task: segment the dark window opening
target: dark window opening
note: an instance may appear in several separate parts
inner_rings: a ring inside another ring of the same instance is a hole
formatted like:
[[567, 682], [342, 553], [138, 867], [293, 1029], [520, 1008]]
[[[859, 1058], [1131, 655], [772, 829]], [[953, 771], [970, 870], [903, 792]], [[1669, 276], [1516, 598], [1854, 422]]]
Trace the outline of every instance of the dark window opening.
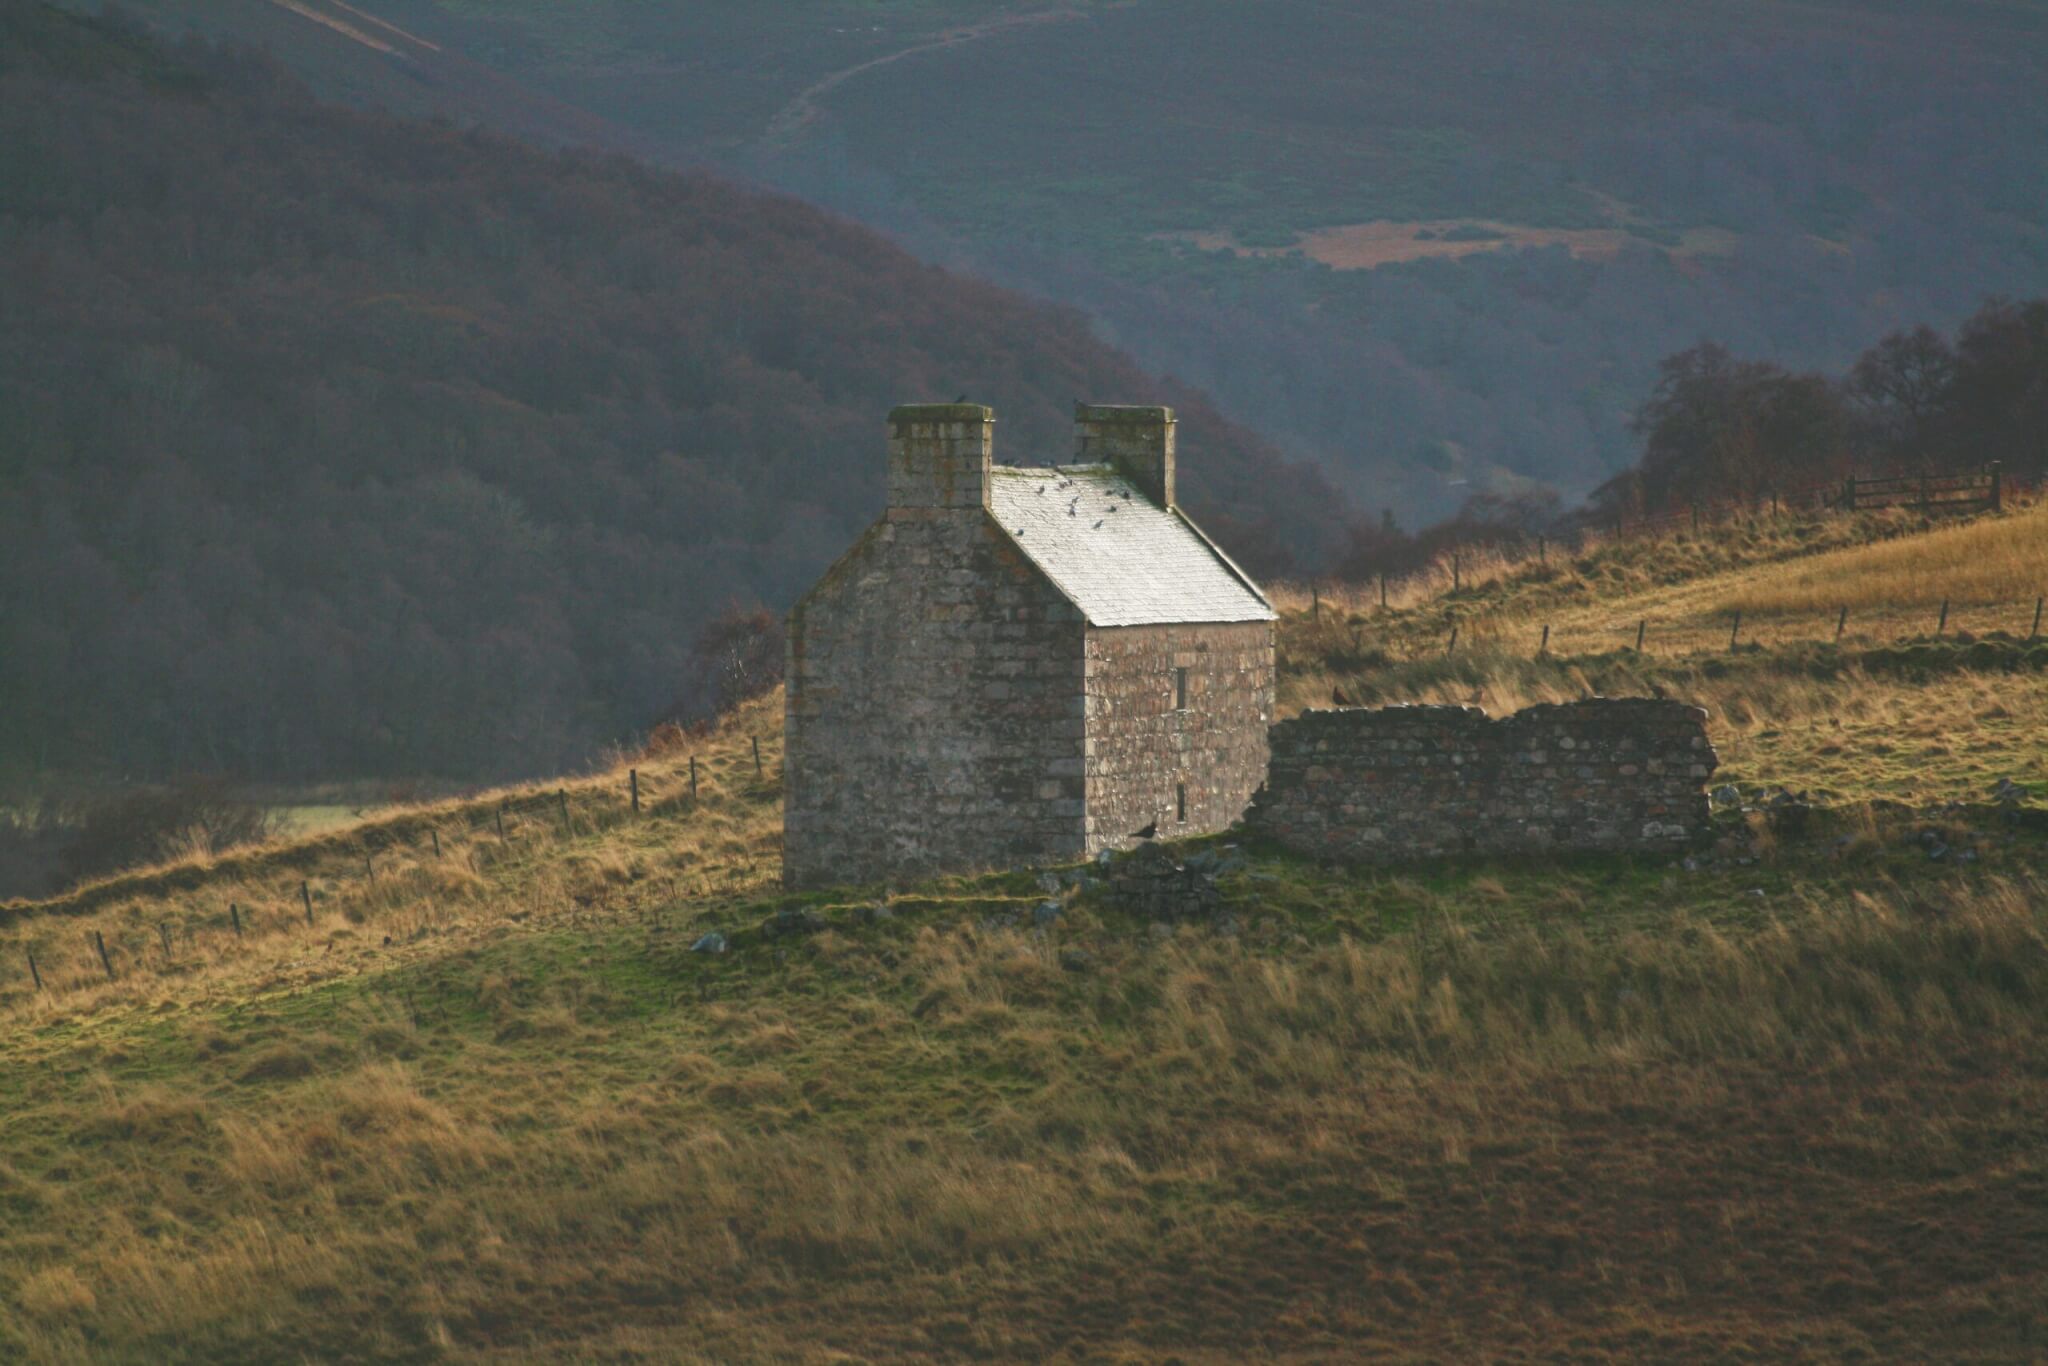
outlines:
[[1176, 789], [1176, 796], [1177, 820], [1184, 823], [1187, 819], [1187, 790], [1185, 784], [1177, 784]]
[[1175, 701], [1175, 710], [1185, 711], [1188, 707], [1188, 668], [1178, 666], [1174, 671]]

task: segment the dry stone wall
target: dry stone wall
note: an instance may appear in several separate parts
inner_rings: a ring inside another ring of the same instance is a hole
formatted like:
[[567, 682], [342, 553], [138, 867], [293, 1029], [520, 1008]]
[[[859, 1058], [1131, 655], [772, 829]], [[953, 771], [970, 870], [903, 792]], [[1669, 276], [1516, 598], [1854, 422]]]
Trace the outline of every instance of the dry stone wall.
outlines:
[[1250, 829], [1302, 853], [1350, 861], [1381, 863], [1465, 853], [1525, 853], [1555, 851], [1663, 852], [1684, 848], [1707, 828], [1706, 785], [1718, 761], [1706, 735], [1704, 710], [1680, 702], [1648, 699], [1592, 699], [1573, 703], [1537, 706], [1498, 720], [1470, 707], [1424, 706], [1313, 711], [1273, 727], [1270, 771], [1247, 816]]

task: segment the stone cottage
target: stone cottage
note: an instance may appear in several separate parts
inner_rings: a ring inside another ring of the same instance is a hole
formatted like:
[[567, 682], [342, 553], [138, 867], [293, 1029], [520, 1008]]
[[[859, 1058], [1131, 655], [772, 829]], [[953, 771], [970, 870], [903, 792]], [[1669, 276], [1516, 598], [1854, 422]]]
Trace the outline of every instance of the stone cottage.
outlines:
[[1175, 502], [1175, 420], [1170, 408], [1078, 405], [1076, 462], [1017, 468], [993, 464], [994, 412], [977, 404], [901, 406], [888, 416], [887, 511], [792, 610], [788, 628], [784, 878], [792, 888], [1081, 858], [1149, 835], [1186, 836], [1223, 830], [1237, 820], [1265, 776], [1274, 692], [1274, 611], [1260, 589], [1184, 515]]

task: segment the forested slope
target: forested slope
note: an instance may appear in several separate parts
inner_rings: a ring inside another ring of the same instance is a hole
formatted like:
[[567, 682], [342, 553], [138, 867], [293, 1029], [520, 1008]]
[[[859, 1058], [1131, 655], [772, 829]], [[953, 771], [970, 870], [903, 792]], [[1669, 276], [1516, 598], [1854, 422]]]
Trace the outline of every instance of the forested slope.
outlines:
[[8, 0], [0, 4], [0, 453], [0, 766], [108, 765], [137, 776], [197, 768], [280, 777], [383, 774], [500, 775], [566, 765], [645, 725], [676, 695], [692, 635], [732, 599], [783, 607], [880, 507], [883, 414], [893, 402], [968, 394], [997, 406], [1008, 459], [1066, 455], [1075, 397], [1180, 404], [1188, 502], [1235, 552], [1267, 572], [1327, 554], [1345, 513], [1321, 481], [1093, 338], [1084, 319], [924, 265], [874, 236], [790, 200], [592, 154], [543, 152], [493, 136], [321, 106], [266, 60], [190, 46], [169, 53], [132, 32]]
[[[802, 4], [559, 4], [533, 0], [357, 0], [356, 5], [688, 157], [737, 167], [893, 232], [920, 252], [1080, 307], [1144, 363], [1199, 383], [1230, 412], [1412, 525], [1477, 491], [1586, 493], [1637, 456], [1627, 416], [1656, 383], [1655, 360], [1705, 340], [1797, 368], [1841, 368], [1870, 338], [1922, 322], [1949, 329], [1991, 296], [2040, 294], [2048, 276], [2048, 10], [2012, 0], [1704, 0], [1684, 6], [1604, 0], [1070, 0], [809, 0]], [[387, 64], [361, 44], [347, 62], [320, 24], [253, 24], [247, 0], [135, 0], [155, 20], [272, 37], [324, 89], [350, 93]]]

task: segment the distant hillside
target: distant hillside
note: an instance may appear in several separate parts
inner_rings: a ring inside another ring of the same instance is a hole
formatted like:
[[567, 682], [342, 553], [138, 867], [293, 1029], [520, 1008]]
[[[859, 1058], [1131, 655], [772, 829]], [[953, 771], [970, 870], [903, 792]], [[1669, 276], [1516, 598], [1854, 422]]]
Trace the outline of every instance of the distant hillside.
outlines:
[[880, 507], [883, 414], [893, 402], [967, 394], [998, 407], [1003, 454], [1021, 460], [1066, 454], [1075, 397], [1180, 404], [1189, 504], [1236, 553], [1267, 573], [1326, 558], [1346, 514], [1325, 483], [1094, 338], [1084, 319], [924, 265], [875, 237], [790, 200], [590, 153], [543, 153], [498, 137], [321, 106], [266, 60], [199, 46], [167, 52], [133, 31], [7, 0], [0, 4], [0, 370], [0, 767], [106, 765], [137, 775], [195, 768], [266, 775], [504, 775], [566, 765], [647, 724], [678, 692], [691, 637], [731, 600], [783, 607]]
[[[1710, 0], [1671, 6], [1592, 0], [1068, 0], [812, 0], [804, 4], [562, 4], [528, 0], [355, 0], [354, 11], [375, 13], [686, 157], [736, 166], [897, 234], [921, 252], [1078, 306], [1143, 363], [1190, 379], [1293, 453], [1317, 458], [1355, 496], [1415, 518], [1449, 510], [1472, 491], [1585, 493], [1635, 458], [1626, 416], [1655, 383], [1654, 360], [1707, 338], [1796, 367], [1838, 368], [1869, 338], [1920, 321], [1949, 328], [1990, 295], [2048, 290], [2048, 9], [2012, 0]], [[137, 0], [161, 21], [254, 33], [236, 14], [254, 5], [293, 64], [339, 92], [383, 69], [372, 50], [337, 51], [324, 27], [253, 0]]]

